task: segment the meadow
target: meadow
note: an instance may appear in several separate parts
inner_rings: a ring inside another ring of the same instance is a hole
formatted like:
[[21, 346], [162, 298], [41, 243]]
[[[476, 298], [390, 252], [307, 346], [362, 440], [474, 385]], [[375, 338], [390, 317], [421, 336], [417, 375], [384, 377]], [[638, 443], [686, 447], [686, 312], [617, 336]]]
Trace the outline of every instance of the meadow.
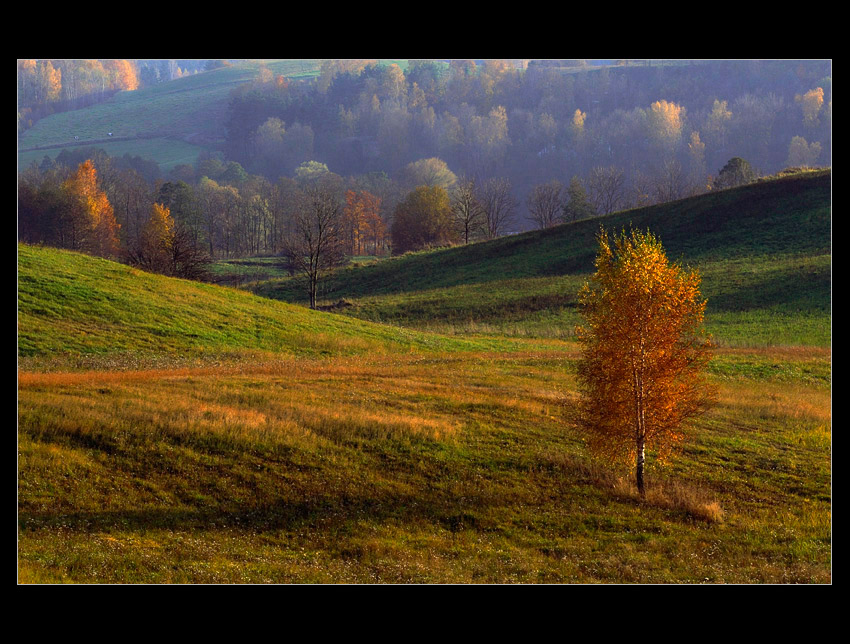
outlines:
[[648, 583], [822, 583], [831, 581], [830, 361], [828, 350], [774, 351], [721, 355], [715, 373], [722, 390], [717, 407], [697, 424], [671, 466], [650, 469], [649, 500], [640, 503], [629, 473], [591, 459], [569, 421], [575, 351], [567, 345], [548, 352], [442, 353], [287, 360], [159, 370], [21, 373], [19, 385], [19, 561], [21, 582], [292, 582], [503, 583], [515, 582]]
[[[18, 576], [24, 583], [831, 583], [831, 279], [829, 209], [822, 176], [710, 195], [710, 210], [697, 201], [679, 204], [680, 223], [670, 211], [636, 211], [605, 220], [606, 225], [653, 221], [670, 255], [700, 266], [709, 303], [707, 321], [719, 345], [709, 374], [719, 393], [716, 405], [692, 426], [669, 464], [650, 459], [647, 500], [639, 500], [629, 469], [594, 459], [573, 424], [578, 348], [571, 338], [575, 288], [586, 277], [598, 220], [466, 247], [418, 253], [344, 269], [329, 279], [332, 297], [352, 301], [341, 313], [326, 313], [241, 290], [166, 278], [74, 253], [23, 246], [18, 247]], [[275, 278], [255, 286], [258, 293], [298, 301], [297, 283]], [[687, 235], [707, 212], [715, 213], [713, 234]]]
[[253, 81], [259, 73], [260, 65], [264, 65], [275, 74], [281, 74], [291, 79], [310, 78], [319, 74], [322, 60], [316, 59], [241, 61], [230, 66], [179, 78], [172, 81], [137, 90], [120, 92], [107, 101], [84, 109], [57, 113], [42, 119], [21, 135], [19, 143], [19, 167], [24, 168], [33, 162], [39, 163], [45, 155], [54, 157], [64, 148], [101, 147], [111, 156], [140, 156], [157, 162], [164, 173], [181, 164], [195, 164], [200, 153], [216, 150], [225, 137], [230, 94], [234, 88]]

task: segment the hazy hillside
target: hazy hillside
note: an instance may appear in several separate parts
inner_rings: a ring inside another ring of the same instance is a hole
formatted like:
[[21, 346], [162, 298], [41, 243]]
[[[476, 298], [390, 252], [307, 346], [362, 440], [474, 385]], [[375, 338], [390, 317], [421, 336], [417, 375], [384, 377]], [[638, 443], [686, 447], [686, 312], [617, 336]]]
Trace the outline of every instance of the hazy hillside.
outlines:
[[[831, 173], [826, 171], [786, 177], [670, 203], [460, 247], [421, 252], [341, 270], [326, 281], [323, 293], [328, 303], [344, 299], [354, 305], [340, 310], [348, 315], [427, 328], [457, 325], [466, 330], [499, 330], [503, 332], [530, 324], [538, 332], [551, 333], [554, 326], [568, 336], [577, 320], [574, 309], [575, 295], [592, 267], [597, 232], [602, 224], [611, 231], [626, 227], [649, 228], [660, 237], [669, 255], [703, 271], [709, 325], [732, 341], [740, 334], [753, 333], [752, 341], [828, 344], [831, 304]], [[304, 302], [303, 288], [296, 280], [282, 279], [261, 283], [254, 289], [260, 294], [293, 302]], [[761, 314], [772, 319], [770, 329], [784, 328], [792, 335], [770, 339], [761, 328], [765, 321]], [[803, 320], [805, 329], [791, 330]]]
[[[253, 80], [262, 62], [252, 61], [191, 75], [144, 89], [121, 92], [107, 102], [82, 109], [55, 114], [39, 121], [22, 135], [19, 142], [19, 165], [24, 168], [33, 160], [40, 161], [44, 155], [54, 156], [64, 147], [101, 147], [114, 157], [128, 154], [158, 161], [164, 171], [182, 163], [193, 164], [201, 151], [211, 149], [224, 139], [230, 93], [235, 87]], [[320, 60], [265, 61], [272, 72], [294, 77], [317, 74]]]

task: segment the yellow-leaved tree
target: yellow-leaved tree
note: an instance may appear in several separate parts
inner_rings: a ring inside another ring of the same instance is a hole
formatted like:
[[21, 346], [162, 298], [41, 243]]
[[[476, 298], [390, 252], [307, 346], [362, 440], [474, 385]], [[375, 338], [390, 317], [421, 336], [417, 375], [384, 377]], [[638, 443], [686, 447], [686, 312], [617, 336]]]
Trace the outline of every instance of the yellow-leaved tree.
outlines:
[[100, 189], [94, 164], [91, 160], [87, 160], [78, 166], [77, 170], [63, 183], [63, 189], [69, 198], [70, 208], [65, 218], [63, 229], [63, 236], [68, 238], [66, 246], [102, 257], [115, 257], [119, 250], [118, 232], [120, 227], [115, 218], [114, 211], [104, 191]]
[[166, 274], [172, 274], [171, 266], [175, 233], [175, 225], [169, 208], [155, 202], [151, 209], [149, 218], [141, 233], [139, 243], [139, 259], [138, 264], [151, 271]]
[[700, 295], [700, 277], [698, 273], [669, 262], [659, 239], [649, 232], [623, 232], [611, 241], [603, 229], [598, 236], [599, 246], [595, 264], [596, 272], [580, 292], [579, 299], [585, 324], [576, 329], [582, 351], [578, 371], [581, 396], [578, 412], [578, 423], [593, 451], [610, 458], [634, 463], [637, 487], [641, 497], [645, 497], [644, 467], [648, 448], [663, 461], [670, 453], [670, 449], [682, 439], [684, 423], [704, 411], [713, 399], [714, 393], [706, 378], [705, 369], [712, 355], [712, 342], [702, 329], [706, 301]]

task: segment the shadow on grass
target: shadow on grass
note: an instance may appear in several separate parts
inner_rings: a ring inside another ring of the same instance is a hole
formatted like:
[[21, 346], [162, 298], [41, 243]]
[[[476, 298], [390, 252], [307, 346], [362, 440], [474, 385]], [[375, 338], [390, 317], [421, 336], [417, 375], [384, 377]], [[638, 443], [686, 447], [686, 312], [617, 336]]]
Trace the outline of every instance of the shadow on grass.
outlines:
[[482, 527], [476, 512], [482, 510], [482, 504], [476, 503], [474, 508], [467, 504], [429, 505], [420, 497], [412, 498], [402, 497], [378, 500], [341, 497], [333, 499], [294, 502], [284, 501], [247, 508], [194, 509], [190, 508], [158, 508], [131, 510], [49, 513], [21, 511], [18, 518], [21, 531], [34, 531], [62, 529], [74, 532], [93, 533], [114, 530], [162, 530], [197, 531], [242, 530], [253, 533], [297, 529], [320, 525], [341, 525], [353, 521], [367, 520], [381, 522], [390, 520], [411, 521], [424, 520], [451, 532]]

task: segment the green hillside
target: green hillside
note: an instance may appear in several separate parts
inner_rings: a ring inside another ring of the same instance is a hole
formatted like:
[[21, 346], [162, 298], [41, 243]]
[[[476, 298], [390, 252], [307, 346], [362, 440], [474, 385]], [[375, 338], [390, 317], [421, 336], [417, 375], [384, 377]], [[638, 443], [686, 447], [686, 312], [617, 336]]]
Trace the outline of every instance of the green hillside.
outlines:
[[[55, 156], [64, 147], [101, 147], [113, 156], [131, 155], [156, 160], [164, 171], [180, 163], [193, 163], [202, 150], [223, 140], [230, 92], [239, 85], [251, 81], [256, 75], [261, 61], [253, 61], [192, 75], [143, 89], [118, 93], [109, 101], [82, 109], [59, 113], [40, 120], [22, 135], [19, 144], [19, 165], [24, 168], [33, 160], [40, 161], [44, 155]], [[317, 74], [321, 60], [264, 61], [272, 71], [290, 77], [308, 76]]]
[[[732, 344], [802, 344], [828, 346], [830, 342], [831, 284], [831, 171], [819, 171], [780, 178], [674, 202], [465, 246], [421, 252], [341, 270], [323, 284], [324, 297], [329, 303], [344, 299], [353, 306], [340, 310], [348, 315], [371, 320], [444, 331], [569, 337], [577, 320], [575, 295], [592, 269], [596, 235], [601, 224], [611, 231], [631, 226], [651, 229], [662, 241], [669, 257], [698, 268], [704, 276], [703, 293], [708, 299], [707, 324], [721, 342]], [[275, 279], [255, 285], [256, 293], [292, 302], [304, 302], [303, 288], [291, 279]]]
[[[630, 469], [594, 459], [574, 423], [577, 349], [570, 342], [438, 335], [321, 312], [237, 290], [143, 273], [127, 266], [66, 251], [18, 245], [18, 279], [17, 558], [20, 583], [831, 583], [831, 349], [827, 346], [720, 348], [708, 375], [719, 390], [715, 406], [690, 426], [670, 463], [660, 464], [650, 449], [647, 498], [639, 498]], [[829, 327], [829, 174], [822, 174], [611, 217], [606, 223], [652, 226], [669, 250], [704, 269], [714, 326], [751, 334], [751, 344], [766, 343], [765, 332], [785, 340], [793, 323], [810, 342]], [[530, 335], [572, 316], [573, 289], [588, 272], [597, 220], [461, 248], [415, 254], [339, 273], [332, 284], [355, 303], [345, 311], [378, 318], [393, 314], [410, 326], [471, 328]], [[275, 281], [279, 293], [297, 298], [294, 285]]]
[[18, 245], [18, 352], [21, 357], [42, 360], [64, 355], [133, 362], [156, 357], [217, 358], [227, 354], [254, 353], [299, 356], [352, 354], [415, 350], [482, 349], [496, 347], [498, 343], [468, 341], [375, 324], [262, 298], [244, 291], [149, 274], [121, 264], [67, 251]]

